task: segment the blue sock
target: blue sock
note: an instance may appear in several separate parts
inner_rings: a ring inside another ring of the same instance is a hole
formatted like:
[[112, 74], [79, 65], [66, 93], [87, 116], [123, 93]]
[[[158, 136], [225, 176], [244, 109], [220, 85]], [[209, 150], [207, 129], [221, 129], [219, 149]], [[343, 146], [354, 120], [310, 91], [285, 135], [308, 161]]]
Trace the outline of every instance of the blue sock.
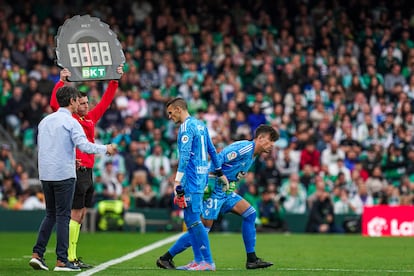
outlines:
[[202, 259], [203, 260], [209, 263], [213, 263], [210, 248], [209, 240], [207, 232], [202, 223], [199, 223], [191, 228], [194, 234], [194, 241], [193, 239], [191, 240], [193, 247], [193, 251], [195, 252], [199, 251], [201, 254], [201, 260], [197, 260], [195, 255], [195, 261], [199, 263]]
[[[190, 236], [190, 238], [191, 244], [193, 248], [194, 258], [195, 262], [199, 263], [200, 262], [203, 260], [203, 256], [201, 250], [201, 236], [199, 232], [200, 232], [198, 228], [202, 227], [201, 221], [200, 223], [196, 225], [189, 228], [188, 227], [188, 232]], [[204, 232], [206, 231], [203, 228]]]
[[255, 219], [256, 221], [256, 213], [255, 209], [251, 206], [242, 214], [243, 219], [242, 224], [242, 234], [243, 240], [245, 245], [246, 253], [250, 253], [255, 252], [256, 236]]
[[187, 248], [191, 246], [191, 238], [189, 232], [186, 232], [185, 234], [180, 237], [168, 251], [172, 256], [173, 257], [187, 249]]
[[[181, 236], [173, 245], [168, 251], [170, 254], [172, 258], [179, 254], [191, 246], [191, 238], [189, 233], [187, 232]], [[205, 226], [204, 228], [208, 234], [211, 228]]]

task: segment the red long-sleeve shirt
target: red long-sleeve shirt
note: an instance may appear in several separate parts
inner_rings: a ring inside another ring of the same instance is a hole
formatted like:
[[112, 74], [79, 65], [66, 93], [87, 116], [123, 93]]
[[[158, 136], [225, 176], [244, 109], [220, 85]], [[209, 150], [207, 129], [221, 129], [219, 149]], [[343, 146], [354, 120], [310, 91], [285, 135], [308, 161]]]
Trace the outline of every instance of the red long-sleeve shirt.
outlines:
[[[87, 138], [90, 142], [94, 142], [95, 130], [95, 125], [103, 115], [111, 103], [114, 97], [116, 91], [118, 87], [118, 81], [111, 80], [106, 91], [105, 91], [100, 102], [84, 116], [82, 117], [75, 113], [71, 115], [80, 123], [83, 128]], [[94, 154], [88, 154], [76, 149], [76, 158], [80, 160], [80, 165], [89, 168], [93, 168], [94, 164], [95, 158]], [[51, 107], [54, 112], [59, 109], [59, 105], [57, 101], [56, 94], [59, 88], [64, 86], [64, 81], [58, 81], [54, 87], [51, 97], [50, 104]]]
[[320, 162], [320, 152], [317, 150], [316, 149], [312, 152], [308, 151], [306, 148], [302, 150], [300, 158], [300, 169], [302, 170], [306, 164], [308, 164], [319, 171], [321, 165]]

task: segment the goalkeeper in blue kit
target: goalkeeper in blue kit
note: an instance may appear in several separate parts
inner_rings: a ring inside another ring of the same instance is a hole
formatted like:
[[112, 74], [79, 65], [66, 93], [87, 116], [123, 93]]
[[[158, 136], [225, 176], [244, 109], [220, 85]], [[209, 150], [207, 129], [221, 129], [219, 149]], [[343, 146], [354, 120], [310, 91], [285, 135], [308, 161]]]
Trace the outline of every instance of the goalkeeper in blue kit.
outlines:
[[[238, 180], [246, 174], [257, 156], [264, 152], [269, 153], [272, 149], [276, 140], [279, 138], [278, 132], [270, 126], [266, 125], [260, 125], [255, 131], [255, 135], [253, 141], [245, 140], [235, 142], [227, 146], [218, 154], [219, 162], [221, 165], [222, 171], [229, 181], [229, 186], [223, 185], [220, 179], [211, 176], [215, 172], [210, 168], [210, 175], [206, 189], [209, 190], [209, 186], [213, 185], [210, 196], [203, 201], [203, 223], [208, 233], [211, 229], [213, 222], [217, 219], [219, 214], [223, 214], [228, 212], [232, 212], [242, 217], [242, 235], [247, 255], [246, 268], [250, 269], [265, 268], [273, 265], [273, 263], [265, 261], [257, 257], [255, 252], [256, 234], [255, 222], [256, 218], [256, 210], [244, 199], [239, 195], [234, 192]], [[158, 258], [156, 263], [158, 267], [166, 269], [175, 269], [173, 257], [185, 250], [193, 244], [188, 231], [177, 240], [173, 246], [162, 256]]]
[[166, 103], [168, 117], [175, 123], [180, 125], [177, 140], [179, 155], [178, 167], [174, 184], [174, 190], [176, 193], [174, 199], [174, 203], [184, 210], [184, 221], [188, 230], [188, 238], [191, 242], [195, 260], [182, 268], [186, 270], [215, 270], [215, 266], [211, 254], [208, 234], [201, 221], [201, 216], [205, 183], [208, 176], [209, 168], [209, 163], [208, 156], [209, 154], [214, 167], [214, 171], [220, 180], [227, 186], [229, 185], [227, 178], [223, 175], [215, 148], [209, 135], [208, 130], [204, 123], [197, 119], [189, 115], [187, 105], [184, 99], [180, 98], [174, 98]]

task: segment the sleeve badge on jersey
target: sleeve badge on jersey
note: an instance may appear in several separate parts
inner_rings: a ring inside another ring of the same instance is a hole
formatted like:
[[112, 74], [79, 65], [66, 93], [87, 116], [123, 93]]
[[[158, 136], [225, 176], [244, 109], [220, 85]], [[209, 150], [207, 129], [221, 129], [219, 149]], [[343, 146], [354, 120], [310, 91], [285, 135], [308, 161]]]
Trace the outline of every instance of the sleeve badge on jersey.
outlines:
[[237, 157], [237, 153], [233, 151], [227, 154], [227, 158], [229, 161], [235, 159]]
[[186, 135], [185, 135], [181, 137], [181, 142], [183, 143], [187, 143], [189, 141], [189, 137]]

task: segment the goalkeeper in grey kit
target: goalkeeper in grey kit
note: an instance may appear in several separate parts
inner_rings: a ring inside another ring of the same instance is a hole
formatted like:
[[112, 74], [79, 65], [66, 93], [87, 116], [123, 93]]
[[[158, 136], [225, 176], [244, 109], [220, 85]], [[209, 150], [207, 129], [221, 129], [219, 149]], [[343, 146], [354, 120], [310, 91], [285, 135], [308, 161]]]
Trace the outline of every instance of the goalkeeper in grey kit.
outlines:
[[[265, 261], [255, 255], [256, 231], [255, 227], [256, 211], [244, 198], [234, 192], [238, 180], [245, 175], [253, 163], [256, 157], [265, 152], [269, 153], [272, 149], [275, 141], [279, 138], [278, 132], [270, 126], [266, 125], [260, 125], [255, 131], [255, 135], [253, 141], [244, 140], [235, 142], [227, 146], [217, 155], [223, 172], [230, 182], [229, 188], [223, 185], [217, 176], [211, 177], [214, 168], [210, 168], [210, 173], [209, 182], [206, 188], [207, 193], [211, 192], [211, 195], [203, 201], [203, 223], [207, 232], [210, 231], [212, 225], [220, 213], [224, 214], [231, 211], [243, 218], [242, 227], [242, 235], [247, 255], [246, 268], [250, 269], [265, 268], [273, 265], [273, 263]], [[185, 233], [163, 256], [159, 257], [156, 263], [158, 267], [166, 269], [175, 269], [173, 257], [180, 253], [191, 246], [189, 234]], [[212, 191], [208, 188], [212, 186]]]

